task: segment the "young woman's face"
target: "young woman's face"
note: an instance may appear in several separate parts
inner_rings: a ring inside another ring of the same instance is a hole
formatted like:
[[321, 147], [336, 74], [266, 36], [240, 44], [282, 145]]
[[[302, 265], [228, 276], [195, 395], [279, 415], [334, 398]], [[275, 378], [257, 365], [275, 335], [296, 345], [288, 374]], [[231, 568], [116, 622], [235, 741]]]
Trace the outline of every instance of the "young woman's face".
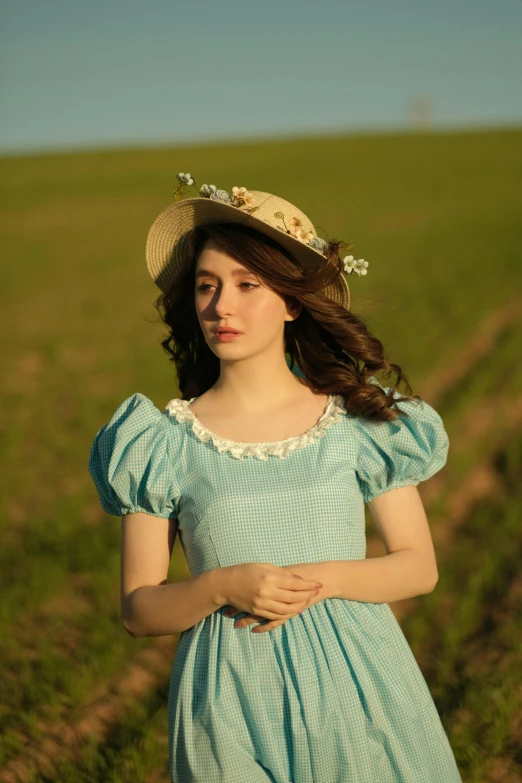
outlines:
[[[204, 247], [198, 259], [195, 272], [195, 305], [197, 316], [207, 344], [218, 357], [236, 358], [258, 352], [276, 341], [280, 345], [285, 321], [292, 320], [296, 315], [289, 315], [284, 299], [266, 286], [260, 278], [220, 250], [210, 239]], [[219, 340], [213, 330], [220, 325], [234, 328], [241, 332], [240, 336], [228, 342]]]

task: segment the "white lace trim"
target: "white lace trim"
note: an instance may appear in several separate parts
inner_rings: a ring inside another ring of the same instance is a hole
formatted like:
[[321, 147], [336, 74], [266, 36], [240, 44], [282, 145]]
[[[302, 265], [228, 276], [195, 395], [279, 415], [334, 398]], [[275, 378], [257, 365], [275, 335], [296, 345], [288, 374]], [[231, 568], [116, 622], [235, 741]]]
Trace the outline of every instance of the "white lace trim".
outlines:
[[317, 422], [303, 434], [278, 441], [268, 442], [238, 442], [221, 437], [210, 431], [203, 425], [189, 406], [196, 398], [185, 400], [175, 398], [168, 402], [165, 409], [180, 422], [189, 422], [196, 437], [202, 441], [211, 440], [219, 453], [230, 452], [233, 457], [240, 459], [247, 457], [254, 457], [265, 461], [271, 454], [285, 459], [292, 451], [305, 447], [324, 435], [328, 427], [337, 422], [346, 411], [344, 404], [344, 398], [340, 395], [329, 395], [325, 410]]

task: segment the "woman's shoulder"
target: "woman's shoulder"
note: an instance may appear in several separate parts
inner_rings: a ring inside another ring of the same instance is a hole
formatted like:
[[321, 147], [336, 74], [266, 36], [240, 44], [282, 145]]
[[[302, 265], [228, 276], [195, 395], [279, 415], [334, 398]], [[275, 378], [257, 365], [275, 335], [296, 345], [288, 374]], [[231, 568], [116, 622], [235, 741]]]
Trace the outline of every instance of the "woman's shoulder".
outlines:
[[110, 417], [95, 434], [91, 450], [91, 463], [95, 456], [104, 458], [105, 463], [125, 452], [126, 457], [137, 463], [144, 463], [150, 459], [153, 454], [165, 453], [169, 459], [175, 460], [178, 452], [182, 445], [182, 429], [173, 425], [177, 419], [172, 420], [167, 409], [162, 410], [147, 396], [140, 392], [135, 392], [122, 401], [116, 408]]
[[146, 395], [136, 392], [119, 404], [110, 418], [98, 431], [94, 437], [89, 456], [89, 471], [98, 489], [103, 509], [115, 515], [140, 510], [160, 516], [169, 516], [172, 512], [171, 501], [179, 494], [177, 488], [180, 481], [178, 451], [181, 447], [181, 441], [176, 436], [177, 430], [169, 426], [169, 421], [165, 411], [161, 411]]
[[150, 418], [159, 418], [163, 412], [150, 398], [143, 393], [139, 392], [135, 392], [122, 401], [115, 410], [116, 413], [121, 410], [130, 411], [139, 410], [140, 414], [148, 416]]
[[[408, 433], [413, 436], [422, 437], [423, 435], [432, 436], [444, 430], [443, 420], [439, 412], [430, 404], [422, 398], [407, 399], [401, 400], [404, 395], [397, 390], [391, 395], [395, 401], [395, 407], [398, 415], [390, 420], [369, 419], [361, 416], [353, 416], [357, 424], [357, 430], [363, 440], [367, 437], [386, 440], [393, 436], [398, 437], [404, 436]], [[389, 397], [393, 387], [383, 386], [372, 375], [368, 381], [385, 391]]]
[[[382, 492], [393, 488], [410, 484], [417, 484], [429, 478], [444, 467], [447, 461], [449, 446], [449, 439], [441, 416], [436, 409], [422, 398], [402, 401], [396, 399], [402, 396], [399, 392], [394, 392], [393, 396], [396, 401], [396, 407], [400, 412], [397, 418], [387, 421], [369, 420], [359, 416], [353, 417], [357, 443], [357, 473], [363, 485], [366, 502]], [[385, 387], [378, 383], [389, 395], [393, 387]]]
[[177, 417], [171, 415], [177, 408], [176, 403], [184, 402], [175, 398], [171, 400], [161, 409], [147, 396], [140, 392], [135, 392], [120, 403], [105, 426], [109, 427], [114, 426], [120, 427], [125, 426], [130, 430], [135, 429], [147, 429], [152, 427], [159, 431], [172, 432], [169, 424], [178, 421]]

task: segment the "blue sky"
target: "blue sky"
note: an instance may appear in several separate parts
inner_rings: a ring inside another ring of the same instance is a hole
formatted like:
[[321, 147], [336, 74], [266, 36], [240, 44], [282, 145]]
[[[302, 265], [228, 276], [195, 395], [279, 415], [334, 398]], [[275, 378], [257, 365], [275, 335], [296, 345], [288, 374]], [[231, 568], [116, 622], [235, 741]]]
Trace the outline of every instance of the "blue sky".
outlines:
[[413, 100], [424, 100], [429, 108], [423, 128], [448, 129], [522, 126], [522, 3], [518, 0], [411, 0], [367, 0], [357, 3], [340, 0], [264, 0], [258, 3], [232, 0], [187, 0], [181, 3], [157, 0], [0, 0], [0, 154], [150, 145], [334, 133], [399, 131], [414, 128]]

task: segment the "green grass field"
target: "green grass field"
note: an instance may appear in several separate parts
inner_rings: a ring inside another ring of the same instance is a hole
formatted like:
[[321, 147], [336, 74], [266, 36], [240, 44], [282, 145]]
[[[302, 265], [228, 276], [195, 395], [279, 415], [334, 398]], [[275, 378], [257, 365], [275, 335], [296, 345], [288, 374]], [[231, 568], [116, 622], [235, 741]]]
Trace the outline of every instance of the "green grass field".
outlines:
[[[0, 158], [2, 273], [1, 385], [0, 656], [3, 684], [0, 711], [0, 781], [151, 782], [168, 781], [166, 698], [176, 638], [131, 640], [119, 623], [119, 519], [103, 513], [86, 465], [92, 438], [123, 399], [140, 390], [160, 408], [179, 394], [174, 369], [159, 344], [165, 334], [152, 303], [159, 292], [146, 271], [144, 252], [147, 230], [158, 213], [170, 203], [180, 170], [230, 191], [234, 185], [275, 192], [296, 204], [331, 236], [354, 243], [354, 256], [369, 261], [368, 276], [351, 280], [352, 310], [366, 318], [390, 358], [404, 369], [413, 387], [442, 414], [452, 443], [447, 467], [421, 488], [437, 549], [439, 581], [433, 593], [403, 603], [400, 622], [434, 696], [465, 783], [511, 783], [522, 780], [521, 702], [522, 582], [520, 575], [522, 486], [522, 298], [522, 130], [319, 138], [293, 141]], [[141, 657], [166, 646], [149, 681], [138, 688]], [[189, 575], [177, 540], [169, 580]], [[485, 325], [491, 317], [500, 325], [490, 340]], [[368, 520], [369, 544], [380, 545]], [[469, 348], [482, 329], [478, 350]]]

